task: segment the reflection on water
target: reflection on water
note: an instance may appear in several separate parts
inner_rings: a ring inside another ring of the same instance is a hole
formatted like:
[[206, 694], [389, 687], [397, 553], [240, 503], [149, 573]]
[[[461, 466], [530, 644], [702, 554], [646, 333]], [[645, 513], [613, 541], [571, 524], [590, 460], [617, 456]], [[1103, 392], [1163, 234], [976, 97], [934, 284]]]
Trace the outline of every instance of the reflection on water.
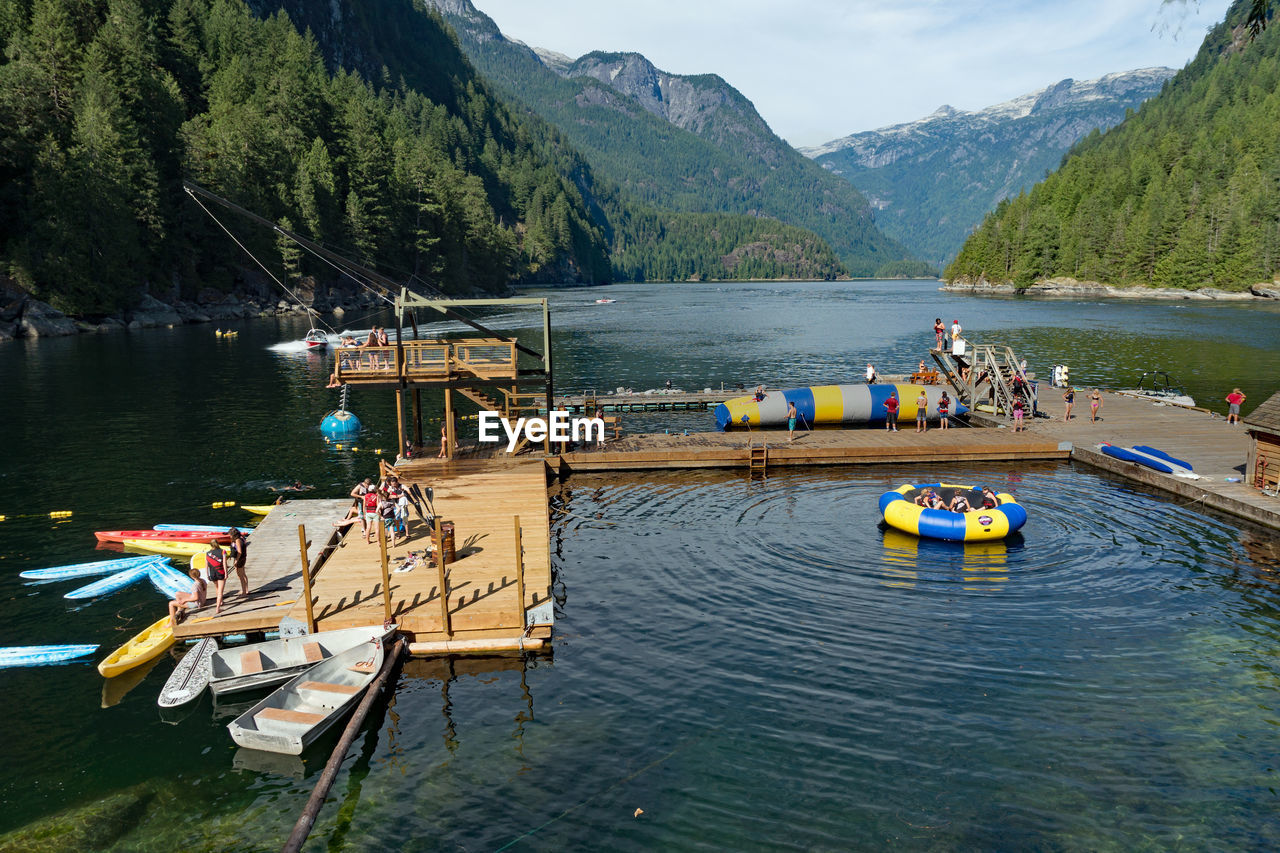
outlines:
[[997, 584], [1009, 580], [1006, 567], [1011, 540], [1019, 548], [1023, 539], [1020, 533], [1012, 534], [1008, 540], [992, 540], [976, 542], [945, 542], [912, 535], [882, 524], [881, 528], [884, 548], [884, 568], [887, 586], [913, 587], [923, 577], [945, 579], [948, 573], [963, 581], [965, 590], [980, 590], [979, 584]]
[[[754, 481], [741, 471], [572, 477], [551, 495], [555, 659], [409, 662], [390, 701], [368, 720], [314, 832], [313, 849], [621, 849], [1162, 849], [1170, 847], [1276, 849], [1274, 740], [1280, 712], [1280, 570], [1273, 534], [1250, 531], [1107, 478], [1056, 464], [951, 468], [892, 464], [867, 468], [782, 471]], [[394, 400], [384, 392], [353, 390], [351, 406], [368, 426], [355, 452], [322, 443], [316, 426], [337, 398], [323, 388], [330, 364], [317, 354], [281, 355], [269, 347], [302, 336], [305, 319], [247, 322], [231, 343], [197, 327], [0, 345], [0, 376], [13, 417], [0, 422], [0, 513], [34, 516], [5, 522], [0, 559], [6, 644], [101, 641], [104, 654], [161, 615], [164, 601], [145, 584], [82, 607], [68, 607], [59, 584], [23, 586], [17, 571], [94, 559], [92, 531], [174, 522], [232, 523], [248, 517], [212, 502], [269, 503], [268, 486], [302, 479], [321, 497], [340, 497], [377, 467], [371, 448], [394, 446]], [[931, 283], [609, 287], [619, 301], [602, 313], [590, 292], [552, 292], [558, 389], [756, 384], [803, 385], [855, 378], [869, 359], [886, 374], [914, 368], [936, 316], [956, 315], [976, 337], [1010, 342], [1038, 371], [1067, 360], [1075, 381], [1113, 384], [1157, 360], [1212, 404], [1234, 384], [1261, 401], [1280, 370], [1274, 327], [1280, 306], [1189, 306], [986, 300], [939, 294]], [[0, 833], [37, 822], [26, 836], [0, 836], [0, 853], [26, 849], [56, 826], [95, 826], [78, 850], [274, 850], [288, 834], [326, 757], [322, 749], [287, 767], [256, 767], [236, 750], [207, 699], [164, 726], [154, 700], [173, 663], [164, 657], [130, 691], [110, 696], [91, 664], [3, 672]], [[878, 495], [903, 481], [981, 481], [1014, 494], [1030, 513], [1022, 538], [962, 546], [879, 531]], [[711, 413], [628, 417], [628, 429], [707, 428]], [[97, 822], [101, 803], [128, 819]], [[519, 333], [539, 348], [536, 318]], [[41, 513], [70, 509], [75, 516], [56, 524]]]

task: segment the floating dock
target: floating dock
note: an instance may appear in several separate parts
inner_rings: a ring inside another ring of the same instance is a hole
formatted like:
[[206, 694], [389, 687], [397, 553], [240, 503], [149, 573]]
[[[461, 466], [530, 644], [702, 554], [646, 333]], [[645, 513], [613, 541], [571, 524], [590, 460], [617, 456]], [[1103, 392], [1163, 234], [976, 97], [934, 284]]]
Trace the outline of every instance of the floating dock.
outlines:
[[222, 615], [214, 615], [212, 602], [193, 614], [174, 631], [178, 639], [272, 631], [286, 615], [304, 624], [308, 621], [299, 525], [305, 528], [314, 627], [318, 631], [382, 623], [387, 613], [410, 638], [414, 654], [537, 650], [550, 637], [554, 616], [551, 590], [549, 510], [546, 492], [547, 467], [541, 460], [501, 463], [426, 460], [402, 463], [398, 470], [402, 484], [415, 483], [434, 492], [434, 507], [442, 520], [454, 523], [457, 560], [444, 566], [443, 601], [440, 569], [420, 559], [410, 571], [396, 571], [413, 552], [422, 552], [434, 531], [415, 515], [409, 521], [409, 540], [388, 548], [388, 585], [384, 586], [380, 541], [365, 542], [358, 523], [342, 530], [335, 527], [351, 505], [351, 500], [292, 500], [273, 509], [252, 533], [247, 567], [251, 593], [242, 598], [234, 573], [229, 577]]

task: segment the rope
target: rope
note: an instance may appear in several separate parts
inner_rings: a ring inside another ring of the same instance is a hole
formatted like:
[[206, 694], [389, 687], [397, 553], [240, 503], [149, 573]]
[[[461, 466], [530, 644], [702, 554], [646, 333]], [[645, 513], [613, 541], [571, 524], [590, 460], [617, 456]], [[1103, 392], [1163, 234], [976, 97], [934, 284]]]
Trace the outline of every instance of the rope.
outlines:
[[[316, 330], [316, 318], [313, 313], [298, 295], [278, 278], [211, 212], [191, 190], [187, 189], [187, 193], [242, 251], [247, 255], [278, 285], [287, 293], [296, 300], [301, 307], [305, 310], [310, 321], [312, 330]], [[320, 321], [323, 326], [336, 334], [335, 330]]]

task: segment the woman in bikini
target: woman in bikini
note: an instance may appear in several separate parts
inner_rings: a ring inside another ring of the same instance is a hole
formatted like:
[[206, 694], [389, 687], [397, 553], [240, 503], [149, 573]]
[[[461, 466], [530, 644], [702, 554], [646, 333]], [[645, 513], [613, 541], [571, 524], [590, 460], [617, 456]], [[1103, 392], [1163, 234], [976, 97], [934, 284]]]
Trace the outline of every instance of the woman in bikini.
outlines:
[[1091, 414], [1091, 423], [1096, 422], [1099, 410], [1102, 404], [1102, 399], [1100, 393], [1095, 387], [1089, 397]]

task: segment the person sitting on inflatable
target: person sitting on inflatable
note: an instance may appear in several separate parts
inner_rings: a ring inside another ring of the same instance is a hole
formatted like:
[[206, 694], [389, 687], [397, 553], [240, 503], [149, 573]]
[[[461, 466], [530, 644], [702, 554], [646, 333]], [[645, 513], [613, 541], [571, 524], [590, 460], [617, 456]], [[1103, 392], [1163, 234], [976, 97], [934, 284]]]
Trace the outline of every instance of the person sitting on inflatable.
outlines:
[[997, 496], [990, 487], [982, 486], [982, 509], [992, 509], [999, 506], [999, 502]]
[[951, 502], [948, 508], [953, 512], [962, 513], [968, 512], [971, 508], [968, 499], [962, 491], [957, 491], [953, 497]]

